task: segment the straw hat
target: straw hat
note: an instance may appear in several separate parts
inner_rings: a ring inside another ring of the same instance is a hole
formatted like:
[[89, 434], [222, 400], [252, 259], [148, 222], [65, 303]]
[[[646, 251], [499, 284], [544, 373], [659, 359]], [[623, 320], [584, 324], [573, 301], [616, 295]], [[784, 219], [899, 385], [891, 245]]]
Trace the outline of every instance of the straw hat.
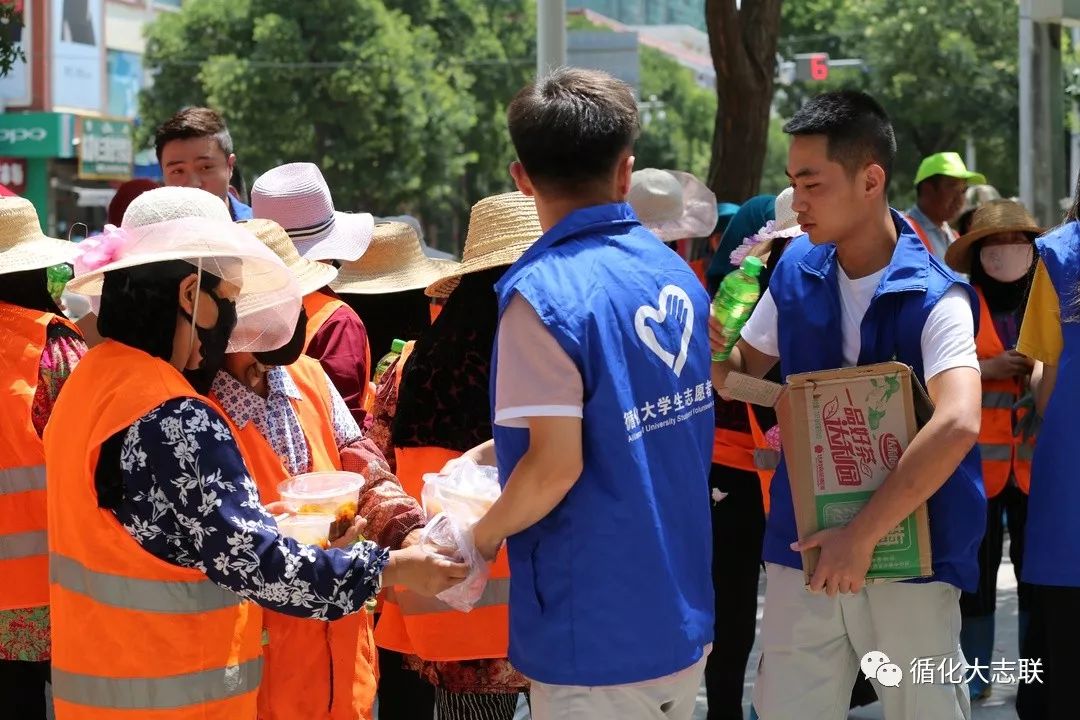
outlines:
[[366, 252], [357, 262], [344, 265], [337, 279], [331, 286], [334, 291], [343, 294], [376, 294], [400, 292], [425, 288], [460, 267], [458, 262], [430, 259], [423, 253], [418, 235], [410, 225], [398, 222], [376, 224], [372, 241]]
[[472, 207], [462, 261], [457, 270], [429, 286], [426, 292], [428, 296], [439, 298], [449, 296], [459, 283], [461, 276], [497, 267], [512, 265], [543, 233], [533, 199], [516, 191], [483, 198]]
[[0, 274], [5, 274], [44, 268], [66, 263], [72, 263], [78, 253], [78, 246], [70, 242], [45, 236], [41, 231], [37, 214], [32, 203], [21, 197], [0, 197]]
[[271, 220], [263, 219], [253, 219], [239, 223], [254, 235], [280, 258], [293, 274], [304, 297], [330, 284], [338, 275], [338, 270], [331, 265], [310, 260], [300, 256], [289, 236], [279, 224]]
[[411, 215], [398, 215], [396, 216], [375, 217], [375, 221], [376, 225], [385, 223], [394, 222], [404, 223], [412, 227], [418, 236], [422, 251], [428, 258], [443, 260], [452, 260], [456, 261], [458, 259], [454, 254], [431, 247], [426, 243], [421, 223], [417, 218]]
[[707, 236], [713, 232], [718, 220], [718, 210], [715, 196], [707, 186], [690, 173], [648, 168], [633, 172], [627, 200], [643, 225], [664, 241], [668, 242], [682, 239]]
[[971, 267], [973, 244], [991, 235], [1018, 232], [1034, 235], [1041, 235], [1043, 230], [1020, 203], [1010, 200], [1001, 199], [991, 201], [979, 207], [973, 215], [970, 231], [950, 245], [945, 256], [945, 261], [952, 269], [962, 273], [970, 273]]
[[251, 204], [254, 217], [272, 219], [282, 226], [292, 239], [299, 253], [310, 260], [355, 261], [363, 255], [371, 241], [374, 225], [373, 215], [363, 213], [347, 213], [335, 211], [330, 191], [318, 167], [311, 163], [289, 163], [271, 169], [258, 178], [251, 190]]

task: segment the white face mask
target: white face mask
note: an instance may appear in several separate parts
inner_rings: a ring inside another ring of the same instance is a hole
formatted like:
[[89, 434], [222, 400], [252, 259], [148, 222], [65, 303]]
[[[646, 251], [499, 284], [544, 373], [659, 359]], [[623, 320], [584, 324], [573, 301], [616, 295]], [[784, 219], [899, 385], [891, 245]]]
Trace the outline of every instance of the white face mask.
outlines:
[[1029, 244], [1011, 244], [983, 247], [980, 251], [980, 260], [983, 268], [990, 277], [1000, 282], [1008, 283], [1017, 281], [1024, 277], [1030, 270], [1033, 260], [1033, 246]]

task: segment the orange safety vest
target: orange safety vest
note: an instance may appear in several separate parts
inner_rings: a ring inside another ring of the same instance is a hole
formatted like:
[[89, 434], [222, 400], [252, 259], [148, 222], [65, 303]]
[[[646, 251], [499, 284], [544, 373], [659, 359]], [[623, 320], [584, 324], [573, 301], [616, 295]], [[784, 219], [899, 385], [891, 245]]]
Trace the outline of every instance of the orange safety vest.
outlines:
[[711, 463], [742, 470], [757, 473], [761, 487], [765, 511], [769, 510], [769, 489], [773, 475], [778, 463], [778, 454], [768, 444], [751, 407], [748, 403], [746, 407], [752, 432], [748, 433], [719, 428], [715, 429]]
[[[996, 380], [982, 379], [982, 419], [979, 440], [985, 490], [987, 498], [997, 496], [1005, 487], [1012, 473], [1015, 477], [1018, 485], [1025, 494], [1029, 491], [1032, 458], [1034, 450], [1034, 440], [1024, 441], [1022, 437], [1014, 436], [1013, 412], [1012, 408], [1022, 395], [1022, 385], [1017, 377]], [[980, 360], [993, 358], [1006, 351], [997, 333], [988, 306], [980, 289], [976, 288], [980, 306], [980, 324], [976, 339], [977, 356]], [[1020, 410], [1018, 414], [1017, 421], [1028, 410]]]
[[182, 397], [201, 398], [175, 367], [142, 351], [108, 340], [88, 352], [69, 378], [55, 406], [44, 436], [47, 478], [52, 638], [52, 682], [57, 720], [232, 720], [255, 717], [256, 694], [262, 675], [262, 608], [211, 582], [204, 573], [161, 560], [142, 548], [109, 510], [99, 507], [94, 478], [101, 444], [168, 400]]
[[[490, 576], [483, 595], [475, 608], [467, 614], [456, 611], [435, 598], [423, 597], [397, 586], [386, 589], [380, 619], [375, 631], [376, 644], [380, 647], [432, 661], [454, 661], [507, 657], [509, 621], [508, 607], [510, 574], [507, 551], [504, 545], [499, 551], [490, 569]], [[437, 447], [395, 448], [398, 477], [404, 490], [420, 501], [424, 474], [438, 472], [448, 461], [461, 456], [459, 452]], [[396, 369], [396, 381], [400, 385], [403, 368], [415, 344], [411, 342], [405, 346]]]
[[[329, 720], [371, 720], [377, 681], [377, 666], [370, 615], [363, 611], [331, 622], [295, 617], [265, 609], [263, 618], [270, 639], [265, 651], [264, 675], [258, 698], [258, 720], [324, 719]], [[325, 373], [316, 360], [303, 355], [296, 363], [286, 369], [300, 391], [301, 399], [290, 399], [306, 437], [313, 471], [341, 470], [341, 463], [332, 426], [332, 407]], [[262, 501], [266, 503], [280, 500], [277, 485], [291, 475], [253, 421], [239, 430], [238, 441], [248, 458]]]
[[0, 397], [0, 579], [0, 610], [46, 606], [49, 601], [45, 457], [44, 446], [32, 422], [32, 407], [39, 380], [41, 358], [46, 341], [48, 325], [55, 319], [78, 333], [73, 324], [60, 316], [0, 302], [0, 365], [7, 376], [3, 379], [9, 391]]
[[[308, 319], [306, 329], [304, 352], [306, 353], [314, 337], [329, 318], [340, 309], [344, 308], [355, 315], [354, 311], [344, 302], [321, 292], [316, 291], [307, 295], [303, 299], [303, 303]], [[375, 396], [375, 389], [369, 378], [374, 370], [371, 361], [371, 350], [369, 342], [365, 342], [365, 366], [369, 375], [366, 390], [361, 402], [363, 409], [369, 413], [373, 410]]]

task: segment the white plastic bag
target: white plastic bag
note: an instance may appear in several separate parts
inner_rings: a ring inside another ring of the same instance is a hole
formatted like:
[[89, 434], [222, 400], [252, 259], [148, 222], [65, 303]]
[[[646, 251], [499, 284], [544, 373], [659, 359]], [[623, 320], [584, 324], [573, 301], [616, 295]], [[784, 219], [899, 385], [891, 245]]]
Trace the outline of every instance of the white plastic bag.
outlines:
[[465, 458], [449, 462], [440, 473], [425, 474], [421, 500], [430, 519], [421, 538], [422, 546], [433, 552], [456, 555], [469, 566], [469, 575], [464, 581], [440, 593], [437, 597], [451, 607], [462, 612], [469, 612], [482, 596], [489, 574], [489, 565], [476, 549], [471, 528], [487, 511], [499, 496], [498, 472], [496, 468], [478, 465]]

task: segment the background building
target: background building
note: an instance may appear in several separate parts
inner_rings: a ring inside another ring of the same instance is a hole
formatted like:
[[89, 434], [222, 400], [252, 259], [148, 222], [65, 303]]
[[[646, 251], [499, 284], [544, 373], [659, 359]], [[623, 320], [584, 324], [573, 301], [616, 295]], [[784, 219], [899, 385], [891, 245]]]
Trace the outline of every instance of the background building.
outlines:
[[589, 9], [627, 25], [688, 25], [702, 31], [706, 30], [704, 0], [569, 0], [568, 9]]
[[14, 31], [26, 57], [0, 83], [0, 182], [33, 201], [46, 232], [64, 237], [69, 230], [67, 223], [84, 223], [91, 231], [104, 225], [106, 207], [116, 186], [137, 173], [133, 140], [139, 93], [145, 82], [141, 59], [145, 48], [142, 28], [161, 12], [175, 11], [181, 0], [15, 0], [23, 15], [23, 27]]

